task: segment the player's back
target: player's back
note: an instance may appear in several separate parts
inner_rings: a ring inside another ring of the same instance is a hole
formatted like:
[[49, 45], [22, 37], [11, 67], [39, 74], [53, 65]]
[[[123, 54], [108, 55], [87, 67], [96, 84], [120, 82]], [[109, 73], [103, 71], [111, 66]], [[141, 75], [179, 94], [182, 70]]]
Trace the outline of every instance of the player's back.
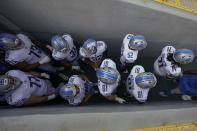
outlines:
[[69, 84], [73, 84], [77, 85], [79, 89], [79, 93], [73, 98], [72, 99], [68, 99], [69, 104], [74, 105], [79, 105], [83, 100], [85, 96], [85, 81], [82, 80], [80, 76], [76, 75], [74, 75], [70, 77], [68, 83]]
[[136, 61], [138, 54], [138, 50], [133, 50], [129, 49], [129, 43], [133, 36], [132, 34], [127, 34], [124, 39], [122, 44], [121, 51], [121, 56], [120, 60], [122, 64], [128, 63], [132, 63]]
[[138, 86], [135, 81], [136, 76], [140, 73], [146, 72], [145, 71], [143, 67], [139, 65], [135, 65], [132, 69], [127, 79], [126, 84], [127, 92], [133, 96], [134, 96], [136, 100], [143, 102], [145, 102], [147, 100], [148, 94], [150, 89], [149, 88], [147, 89], [143, 89]]
[[20, 86], [16, 89], [9, 92], [5, 94], [5, 97], [7, 101], [10, 105], [14, 105], [22, 100], [26, 100], [27, 99], [31, 96], [43, 96], [47, 91], [47, 87], [46, 83], [42, 80], [38, 78], [31, 75], [29, 75], [19, 70], [11, 70], [6, 73], [9, 76], [15, 77], [19, 79], [22, 82]]

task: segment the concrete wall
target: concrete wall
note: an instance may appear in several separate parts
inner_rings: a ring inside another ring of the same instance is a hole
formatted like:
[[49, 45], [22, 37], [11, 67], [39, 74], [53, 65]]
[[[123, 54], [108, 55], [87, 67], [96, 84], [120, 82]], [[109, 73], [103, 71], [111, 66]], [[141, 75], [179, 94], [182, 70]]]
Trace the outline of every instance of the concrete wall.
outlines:
[[84, 40], [90, 37], [106, 41], [116, 54], [119, 55], [120, 49], [115, 47], [120, 47], [123, 38], [126, 33], [144, 34], [149, 42], [148, 48], [143, 51], [143, 57], [148, 57], [155, 58], [158, 54], [160, 49], [169, 42], [172, 43], [178, 48], [186, 47], [192, 49], [197, 52], [196, 44], [197, 40], [196, 33], [197, 35], [197, 16], [182, 12], [178, 10], [170, 9], [156, 4], [152, 2], [143, 2], [146, 0], [74, 0], [19, 0], [15, 1], [11, 0], [1, 0], [0, 9], [0, 14], [1, 14], [10, 20], [23, 30], [33, 34], [40, 39], [47, 41], [49, 41], [51, 36], [55, 33], [63, 33], [65, 32], [71, 34], [80, 44]]

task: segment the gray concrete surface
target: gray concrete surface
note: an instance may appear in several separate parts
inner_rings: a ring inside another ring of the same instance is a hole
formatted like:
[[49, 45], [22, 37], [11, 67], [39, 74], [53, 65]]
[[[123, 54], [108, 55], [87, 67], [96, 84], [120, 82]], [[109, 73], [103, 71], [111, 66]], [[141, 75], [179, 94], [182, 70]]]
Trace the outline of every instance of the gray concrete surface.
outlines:
[[113, 51], [119, 54], [119, 48], [122, 42], [123, 37], [127, 33], [141, 34], [146, 36], [146, 37], [149, 42], [148, 48], [144, 52], [144, 57], [147, 56], [151, 58], [155, 57], [159, 52], [161, 48], [169, 42], [172, 43], [178, 48], [186, 47], [192, 49], [196, 52], [197, 48], [195, 48], [197, 39], [196, 37], [197, 31], [197, 16], [182, 11], [159, 5], [159, 4], [151, 2], [144, 2], [145, 0], [71, 0], [73, 1], [65, 0], [29, 0], [31, 1], [23, 0], [19, 0], [15, 1], [11, 0], [2, 0], [0, 6], [0, 13], [20, 27], [21, 29], [31, 33], [42, 40], [49, 41], [51, 37], [54, 33], [61, 33], [65, 32], [71, 34], [81, 45], [82, 41], [90, 37], [106, 41], [108, 45], [114, 49]]
[[136, 106], [134, 105], [121, 106], [115, 105], [91, 105], [77, 108], [73, 107], [69, 107], [65, 105], [60, 105], [43, 107], [14, 109], [7, 109], [1, 110], [0, 115], [0, 123], [1, 127], [0, 130], [5, 131], [9, 131], [13, 130], [17, 131], [21, 130], [26, 131], [35, 131], [39, 130], [46, 131], [103, 131], [105, 128], [105, 131], [126, 131], [130, 129], [147, 127], [151, 127], [169, 124], [178, 123], [182, 123], [193, 122], [197, 121], [197, 116], [196, 103], [191, 103], [177, 102], [176, 105], [173, 103], [153, 103], [149, 105]]

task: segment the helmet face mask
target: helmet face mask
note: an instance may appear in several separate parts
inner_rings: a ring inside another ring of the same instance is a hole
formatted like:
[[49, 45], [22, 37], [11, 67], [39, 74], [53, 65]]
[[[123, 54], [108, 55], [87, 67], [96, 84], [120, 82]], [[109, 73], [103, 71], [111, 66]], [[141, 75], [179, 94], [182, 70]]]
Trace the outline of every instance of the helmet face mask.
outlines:
[[92, 39], [89, 39], [85, 41], [83, 46], [81, 47], [83, 48], [85, 53], [87, 54], [85, 55], [92, 55], [96, 53], [97, 51], [97, 45], [96, 41]]
[[15, 50], [20, 49], [24, 47], [24, 44], [22, 42], [17, 36], [10, 34], [4, 33], [6, 34], [0, 34], [0, 48], [4, 49], [5, 50]]
[[115, 70], [115, 69], [108, 67], [102, 67], [98, 70], [97, 71], [96, 73], [98, 78], [101, 82], [108, 84], [113, 84], [117, 82], [119, 82], [119, 75], [118, 71]]
[[144, 37], [142, 36], [135, 36], [131, 39], [130, 40], [128, 47], [129, 45], [129, 49], [134, 50], [141, 50], [145, 48], [146, 48], [147, 44], [147, 43]]
[[186, 64], [191, 63], [194, 59], [194, 54], [191, 50], [187, 49], [178, 49], [180, 50], [176, 50], [173, 54], [173, 58], [175, 62], [182, 64]]
[[12, 77], [6, 75], [2, 75], [1, 77], [0, 75], [0, 94], [3, 94], [15, 89], [19, 87], [22, 83], [18, 78]]
[[60, 88], [60, 89], [59, 93], [62, 98], [67, 99], [71, 99], [75, 97], [78, 93], [78, 91], [79, 87], [77, 85], [73, 84], [66, 84], [64, 85]]
[[156, 86], [157, 80], [154, 74], [153, 74], [149, 72], [142, 72], [144, 73], [140, 73], [136, 76], [135, 81], [137, 85], [141, 88], [146, 89], [151, 88]]
[[60, 36], [56, 35], [57, 36], [53, 36], [53, 38], [51, 40], [51, 44], [53, 48], [57, 51], [64, 53], [68, 52], [69, 50], [69, 46], [66, 40]]

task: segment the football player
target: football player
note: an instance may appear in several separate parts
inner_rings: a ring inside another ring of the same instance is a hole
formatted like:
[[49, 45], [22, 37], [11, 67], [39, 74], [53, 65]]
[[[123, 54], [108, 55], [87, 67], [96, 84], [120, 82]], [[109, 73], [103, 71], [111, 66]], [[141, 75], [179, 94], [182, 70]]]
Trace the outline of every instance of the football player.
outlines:
[[[48, 101], [56, 98], [57, 93], [56, 89], [52, 86], [51, 82], [48, 80], [50, 77], [48, 74], [44, 73], [38, 73], [34, 72], [26, 73], [19, 70], [9, 70], [5, 75], [1, 75], [0, 78], [0, 89], [1, 101], [3, 97], [5, 101], [10, 105], [15, 106], [20, 106], [33, 105], [46, 102]], [[42, 79], [38, 77], [48, 78], [46, 79]]]
[[65, 67], [70, 67], [71, 69], [80, 70], [80, 65], [79, 67], [78, 60], [79, 56], [78, 51], [76, 47], [73, 42], [73, 40], [71, 36], [67, 34], [65, 34], [61, 36], [60, 35], [56, 35], [52, 37], [51, 42], [52, 47], [49, 45], [45, 46], [48, 48], [52, 51], [52, 56], [55, 60], [60, 61], [61, 64]]
[[138, 51], [145, 49], [147, 47], [147, 43], [145, 37], [140, 35], [136, 35], [136, 36], [132, 34], [127, 34], [124, 39], [122, 44], [121, 51], [121, 55], [120, 59], [121, 65], [120, 69], [126, 73], [128, 73], [127, 69], [128, 70], [131, 70], [132, 64], [133, 63], [137, 60], [138, 55]]
[[79, 52], [82, 60], [83, 61], [86, 63], [91, 65], [95, 70], [98, 69], [99, 66], [103, 58], [106, 53], [107, 49], [107, 46], [105, 42], [103, 41], [96, 41], [93, 39], [89, 39], [85, 41], [82, 47], [81, 47]]
[[154, 64], [154, 71], [157, 75], [162, 76], [168, 79], [172, 79], [177, 78], [181, 76], [182, 76], [181, 65], [183, 64], [187, 64], [192, 62], [194, 58], [194, 54], [191, 50], [187, 49], [180, 49], [176, 50], [173, 46], [165, 46], [162, 50], [161, 54], [157, 59]]
[[74, 75], [70, 77], [67, 84], [63, 84], [58, 87], [60, 87], [59, 94], [63, 99], [67, 100], [69, 104], [74, 106], [78, 106], [82, 104], [85, 104], [90, 98], [90, 97], [96, 93], [96, 90], [94, 88], [95, 84], [89, 81], [89, 79], [84, 75]]
[[168, 97], [176, 95], [181, 95], [183, 101], [184, 100], [192, 100], [192, 97], [197, 97], [197, 70], [195, 69], [191, 70], [188, 70], [183, 72], [184, 75], [180, 78], [176, 80], [176, 82], [178, 86], [175, 88], [167, 91], [161, 92], [160, 91], [160, 95], [164, 97]]
[[100, 94], [106, 98], [107, 99], [111, 101], [116, 101], [121, 104], [126, 102], [125, 100], [117, 96], [115, 93], [120, 81], [121, 77], [116, 67], [116, 66], [115, 62], [110, 59], [104, 59], [99, 69], [98, 68], [96, 72], [98, 79], [98, 87]]
[[5, 61], [11, 65], [18, 68], [23, 71], [31, 71], [37, 68], [41, 69], [41, 70], [56, 74], [57, 74], [62, 78], [64, 79], [67, 78], [66, 76], [61, 73], [58, 73], [58, 71], [62, 69], [54, 67], [49, 63], [51, 61], [50, 57], [47, 55], [39, 48], [34, 44], [32, 42], [27, 36], [23, 34], [19, 34], [13, 35], [14, 34], [2, 33], [4, 34], [0, 34], [0, 48], [4, 50], [5, 50]]
[[132, 69], [126, 81], [126, 86], [127, 92], [130, 96], [135, 98], [139, 103], [145, 103], [147, 100], [150, 89], [156, 86], [157, 80], [153, 73], [147, 72], [145, 72], [144, 68], [140, 65], [135, 65]]

